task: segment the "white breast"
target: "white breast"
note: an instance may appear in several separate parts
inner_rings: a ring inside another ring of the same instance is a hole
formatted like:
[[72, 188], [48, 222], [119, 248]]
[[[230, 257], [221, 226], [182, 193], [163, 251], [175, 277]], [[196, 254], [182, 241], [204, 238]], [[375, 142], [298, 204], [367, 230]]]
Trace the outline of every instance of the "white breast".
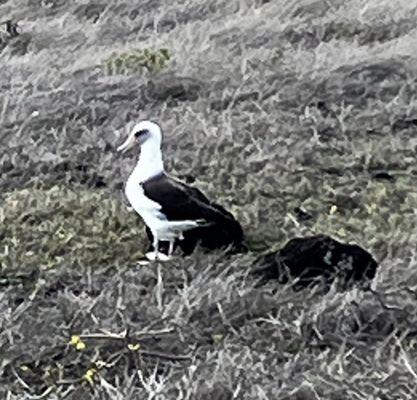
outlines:
[[155, 202], [147, 197], [144, 192], [143, 188], [139, 183], [134, 174], [132, 174], [127, 181], [125, 188], [125, 193], [132, 207], [143, 219], [145, 223], [150, 229], [153, 235], [160, 240], [171, 240], [182, 236], [182, 232], [194, 228], [198, 226], [198, 222], [189, 220], [179, 221], [168, 221], [165, 215], [160, 211], [162, 207], [159, 203]]
[[149, 226], [151, 225], [154, 219], [158, 220], [166, 218], [160, 211], [161, 207], [158, 203], [146, 197], [143, 188], [135, 178], [132, 174], [127, 181], [125, 188], [125, 192], [126, 196], [134, 210], [143, 218], [145, 223]]
[[149, 228], [151, 230], [154, 237], [158, 237], [159, 240], [170, 240], [173, 235], [169, 230], [169, 223], [165, 215], [160, 211], [162, 207], [159, 203], [153, 201], [146, 196], [142, 187], [134, 174], [132, 174], [127, 181], [125, 189], [125, 193], [130, 203], [134, 209], [143, 219], [145, 223]]

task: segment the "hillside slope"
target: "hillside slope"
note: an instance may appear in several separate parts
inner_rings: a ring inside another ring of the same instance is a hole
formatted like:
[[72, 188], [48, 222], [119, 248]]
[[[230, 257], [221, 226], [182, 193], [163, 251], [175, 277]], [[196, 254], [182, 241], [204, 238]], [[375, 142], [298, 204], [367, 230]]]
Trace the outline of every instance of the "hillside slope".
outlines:
[[[411, 1], [315, 0], [288, 1], [162, 0], [122, 1], [0, 0], [1, 18], [19, 22], [19, 35], [11, 37], [2, 24], [0, 39], [0, 197], [0, 395], [11, 400], [29, 398], [194, 399], [412, 399], [416, 389], [416, 230], [417, 66], [417, 8]], [[127, 210], [121, 188], [137, 157], [134, 152], [122, 156], [114, 152], [131, 125], [141, 118], [158, 121], [164, 130], [164, 151], [167, 171], [190, 181], [233, 212], [245, 228], [251, 253], [226, 259], [222, 254], [197, 255], [162, 266], [139, 267], [135, 264], [146, 246], [142, 221]], [[291, 237], [321, 232], [365, 247], [382, 264], [372, 292], [330, 293], [324, 296], [312, 290], [300, 293], [274, 283], [258, 288], [249, 273], [262, 250], [280, 247]], [[298, 222], [293, 211], [301, 206], [314, 217], [306, 222]]]

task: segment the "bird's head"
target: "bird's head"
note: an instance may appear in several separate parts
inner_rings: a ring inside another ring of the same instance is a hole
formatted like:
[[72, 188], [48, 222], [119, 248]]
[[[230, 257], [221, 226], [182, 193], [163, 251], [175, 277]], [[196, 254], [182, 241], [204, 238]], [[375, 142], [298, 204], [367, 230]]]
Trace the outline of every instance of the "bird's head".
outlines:
[[161, 144], [162, 138], [162, 134], [161, 129], [158, 124], [150, 121], [142, 121], [137, 124], [133, 128], [125, 142], [116, 149], [119, 151], [126, 151], [136, 145], [141, 146], [146, 143], [151, 143], [159, 148]]

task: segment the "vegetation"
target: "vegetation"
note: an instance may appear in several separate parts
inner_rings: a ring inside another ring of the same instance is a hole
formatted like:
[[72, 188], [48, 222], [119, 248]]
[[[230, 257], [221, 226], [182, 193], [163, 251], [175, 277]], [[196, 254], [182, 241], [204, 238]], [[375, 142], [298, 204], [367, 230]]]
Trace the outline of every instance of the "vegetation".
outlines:
[[113, 54], [110, 58], [105, 61], [105, 71], [109, 74], [124, 74], [138, 72], [142, 69], [146, 69], [150, 72], [158, 72], [164, 68], [170, 58], [169, 51], [166, 49], [162, 49], [155, 51], [150, 51], [146, 49], [143, 51], [135, 51], [118, 54]]
[[[1, 0], [0, 15], [18, 23], [18, 35], [12, 37], [1, 24], [0, 127], [0, 397], [7, 399], [235, 399], [413, 399], [417, 386], [416, 227], [417, 74], [415, 49], [417, 40], [417, 7], [410, 1], [315, 0], [287, 1], [164, 0], [142, 1], [140, 6], [120, 0], [106, 2]], [[137, 158], [135, 151], [121, 156], [114, 151], [138, 119], [156, 119], [163, 127], [166, 168], [173, 174], [191, 181], [234, 213], [244, 227], [252, 251], [245, 255], [197, 254], [162, 265], [138, 266], [137, 261], [146, 247], [143, 222], [127, 209], [121, 187]], [[297, 291], [275, 282], [259, 287], [251, 274], [261, 252], [281, 247], [289, 238], [313, 233], [329, 234], [340, 240], [359, 244], [372, 253], [381, 265], [371, 291], [320, 294], [314, 290]], [[305, 221], [297, 220], [297, 206], [313, 217]]]

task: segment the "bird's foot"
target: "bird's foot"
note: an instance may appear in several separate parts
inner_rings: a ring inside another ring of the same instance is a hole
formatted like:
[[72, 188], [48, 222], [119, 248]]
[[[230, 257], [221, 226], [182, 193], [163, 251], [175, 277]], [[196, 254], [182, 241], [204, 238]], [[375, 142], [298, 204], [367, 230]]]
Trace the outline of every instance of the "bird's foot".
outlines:
[[149, 259], [148, 259], [144, 257], [141, 258], [137, 261], [137, 265], [140, 266], [145, 266], [150, 264], [150, 263]]
[[171, 260], [171, 257], [163, 253], [159, 252], [157, 254], [154, 252], [149, 252], [145, 254], [146, 258], [150, 261], [159, 261], [163, 262]]

